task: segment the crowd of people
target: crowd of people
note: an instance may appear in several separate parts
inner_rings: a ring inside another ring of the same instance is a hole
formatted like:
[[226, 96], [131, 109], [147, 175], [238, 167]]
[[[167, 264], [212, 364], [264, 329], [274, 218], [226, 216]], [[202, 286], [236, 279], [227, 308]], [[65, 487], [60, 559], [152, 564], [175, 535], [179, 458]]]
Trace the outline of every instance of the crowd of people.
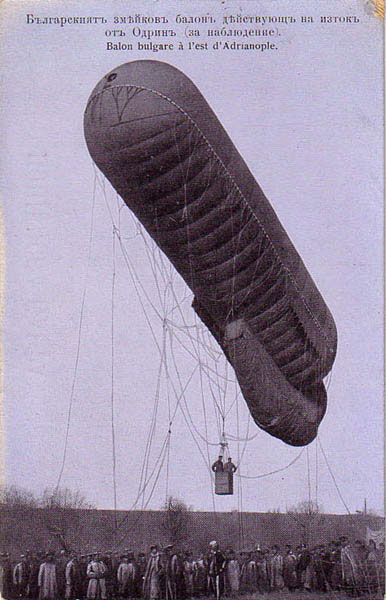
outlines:
[[300, 590], [324, 592], [336, 590], [352, 596], [368, 593], [382, 598], [385, 577], [384, 562], [384, 544], [377, 546], [371, 539], [368, 545], [359, 540], [352, 543], [343, 535], [339, 540], [309, 548], [304, 544], [294, 548], [288, 543], [283, 549], [276, 545], [269, 549], [257, 547], [253, 550], [236, 553], [231, 547], [221, 551], [216, 541], [210, 542], [208, 551], [200, 554], [189, 550], [180, 551], [171, 544], [163, 548], [153, 544], [148, 554], [140, 552], [136, 555], [130, 549], [123, 552], [98, 552], [80, 555], [65, 551], [44, 553], [27, 551], [16, 560], [7, 553], [0, 554], [0, 595], [6, 600], [26, 599], [37, 600], [126, 600], [134, 598], [144, 598], [148, 600], [181, 600], [196, 597], [210, 597], [218, 599], [224, 595], [235, 597], [245, 594], [266, 593], [275, 590]]

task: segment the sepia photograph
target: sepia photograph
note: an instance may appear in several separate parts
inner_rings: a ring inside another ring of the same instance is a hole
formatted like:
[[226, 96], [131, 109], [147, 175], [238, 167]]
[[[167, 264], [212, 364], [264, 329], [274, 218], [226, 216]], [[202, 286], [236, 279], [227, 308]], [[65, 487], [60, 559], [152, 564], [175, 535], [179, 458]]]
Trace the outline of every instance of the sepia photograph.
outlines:
[[0, 540], [0, 595], [5, 600], [304, 600], [381, 600], [385, 595], [384, 448], [384, 7], [379, 0], [126, 0], [3, 0], [0, 6], [2, 96], [0, 102], [2, 368]]

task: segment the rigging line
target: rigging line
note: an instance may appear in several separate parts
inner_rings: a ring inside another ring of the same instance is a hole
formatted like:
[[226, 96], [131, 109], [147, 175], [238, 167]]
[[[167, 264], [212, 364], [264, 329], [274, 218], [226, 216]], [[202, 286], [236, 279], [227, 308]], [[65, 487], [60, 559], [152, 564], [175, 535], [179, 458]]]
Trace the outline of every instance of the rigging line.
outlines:
[[[216, 385], [216, 382], [212, 382], [208, 377], [208, 384], [211, 395], [213, 402], [216, 407], [221, 418], [223, 420], [224, 416], [222, 409], [217, 400], [216, 395], [214, 391], [212, 386]], [[218, 422], [219, 424], [219, 432], [221, 438], [222, 430], [220, 418]], [[219, 388], [219, 384], [217, 384], [217, 389]]]
[[308, 498], [309, 506], [311, 509], [311, 485], [310, 466], [309, 448], [307, 445], [306, 450], [306, 454], [307, 472], [307, 476], [308, 494]]
[[211, 469], [210, 468], [210, 464], [208, 465], [203, 451], [202, 450], [198, 442], [195, 437], [193, 432], [189, 424], [189, 422], [185, 414], [184, 409], [181, 402], [179, 406], [182, 413], [184, 419], [191, 435], [198, 449], [206, 467], [211, 477], [212, 477]]
[[[184, 394], [198, 366], [199, 365], [196, 365], [191, 374], [185, 385], [181, 390], [181, 394], [179, 397], [174, 387], [174, 385], [169, 375], [167, 365], [164, 359], [164, 367], [167, 379], [168, 381], [169, 379], [172, 386], [177, 399], [177, 402], [175, 407], [174, 412], [170, 419], [169, 424], [169, 432], [177, 412], [178, 407], [181, 400], [181, 398]], [[144, 490], [146, 488], [147, 484], [144, 486]], [[145, 477], [145, 482], [146, 480], [146, 475]], [[153, 472], [154, 474], [154, 470], [153, 468]], [[141, 479], [142, 481], [142, 477], [141, 475]]]
[[[151, 446], [152, 442], [151, 442], [155, 429], [157, 408], [159, 400], [159, 384], [158, 386], [156, 400], [156, 404], [154, 409], [152, 422], [150, 426], [148, 439], [145, 452], [144, 461], [142, 467], [139, 489], [140, 488], [144, 479], [146, 482], [146, 477], [150, 458]], [[126, 263], [130, 263], [125, 249], [121, 241], [120, 231], [116, 234], [120, 242], [121, 249], [124, 257], [126, 259]], [[144, 291], [142, 284], [139, 280], [131, 264], [127, 264], [130, 273], [134, 280], [133, 273], [134, 272], [143, 291]], [[157, 283], [161, 303], [163, 304], [160, 290]], [[156, 272], [152, 265], [153, 276], [156, 278]], [[146, 311], [144, 308], [142, 300], [141, 304], [144, 310], [146, 316], [147, 316]], [[163, 357], [160, 364], [160, 369], [162, 369]], [[151, 264], [151, 259], [148, 253], [149, 261]], [[159, 312], [157, 316], [161, 316]], [[162, 352], [162, 356], [164, 356], [164, 352]], [[150, 325], [149, 319], [147, 319], [149, 324]], [[161, 373], [159, 373], [160, 378]], [[145, 295], [147, 297], [146, 292]], [[151, 306], [152, 302], [150, 302]], [[165, 313], [165, 306], [164, 311]]]
[[156, 315], [162, 323], [163, 319], [161, 314], [149, 296], [141, 280], [138, 276], [131, 262], [126, 249], [123, 243], [119, 233], [118, 237], [124, 258], [127, 265], [131, 270], [134, 274], [138, 285], [141, 289], [143, 295], [146, 299]]
[[[175, 329], [180, 333], [184, 333], [192, 344], [196, 343], [197, 347], [194, 351], [195, 351], [195, 355], [191, 352], [182, 340], [176, 335], [176, 337], [179, 341], [180, 344], [185, 350], [188, 353], [196, 360], [198, 360], [197, 348], [198, 348], [198, 346], [202, 347], [206, 354], [206, 358], [205, 362], [201, 357], [200, 360], [202, 364], [212, 374], [210, 377], [208, 372], [207, 376], [215, 385], [219, 386], [218, 379], [216, 381], [215, 377], [216, 373], [214, 368], [209, 366], [208, 360], [214, 362], [218, 362], [218, 359], [223, 358], [222, 356], [214, 357], [210, 347], [200, 339], [200, 331], [197, 331], [197, 337], [192, 336], [192, 335], [189, 331], [185, 331], [183, 326], [178, 327], [178, 326], [173, 325]], [[235, 380], [231, 380], [232, 383]], [[224, 378], [221, 376], [222, 379], [226, 379]], [[223, 389], [220, 387], [221, 391]]]
[[171, 419], [171, 424], [172, 424], [177, 412], [178, 406], [184, 394], [198, 367], [198, 365], [196, 365], [193, 370], [186, 383], [183, 389], [181, 390], [180, 395], [178, 395], [173, 383], [171, 381], [172, 388], [177, 400], [173, 415]]
[[[148, 498], [141, 512], [142, 513], [145, 511], [153, 495], [161, 473], [165, 461], [166, 453], [166, 446], [164, 442], [163, 451], [163, 457], [161, 463], [159, 467], [158, 472]], [[127, 536], [131, 532], [135, 526], [142, 518], [144, 514], [140, 514], [137, 519], [132, 526], [128, 528], [128, 529], [118, 542], [115, 547], [118, 547]], [[124, 520], [127, 520], [128, 516], [129, 516], [130, 512], [124, 517]]]
[[[222, 398], [220, 392], [219, 396], [218, 401], [216, 399], [216, 407], [217, 405], [219, 411], [222, 418], [223, 421], [224, 419], [225, 409], [223, 405], [222, 404], [221, 409], [218, 405], [218, 402], [221, 404]], [[219, 381], [218, 364], [216, 361], [214, 365], [217, 381], [217, 391], [221, 389]], [[225, 378], [224, 395], [226, 390], [227, 385], [227, 381]], [[213, 393], [213, 398], [214, 400], [215, 396]], [[221, 435], [222, 433], [222, 427], [221, 429]]]
[[[200, 339], [200, 335], [204, 329], [204, 326], [192, 325], [180, 325], [170, 320], [167, 316], [168, 323], [174, 327], [180, 332], [185, 334], [191, 341], [194, 340], [198, 345], [202, 346], [205, 350], [210, 356], [213, 361], [217, 361], [222, 358], [223, 354], [219, 351], [214, 350], [212, 346], [204, 341]], [[188, 330], [196, 330], [196, 334], [194, 337]]]
[[166, 487], [165, 498], [167, 504], [169, 493], [169, 478], [170, 458], [170, 447], [171, 435], [171, 431], [170, 428], [168, 432], [167, 452], [167, 456], [166, 477]]
[[300, 458], [304, 452], [305, 448], [302, 448], [302, 449], [298, 455], [289, 463], [285, 466], [275, 470], [255, 476], [249, 476], [241, 475], [236, 473], [237, 476], [243, 479], [257, 479], [272, 475], [283, 471], [287, 469], [297, 462]]
[[[174, 287], [171, 288], [171, 293], [172, 293], [175, 300], [176, 305], [181, 317], [184, 326], [186, 327], [187, 323], [183, 312], [178, 301], [178, 299], [175, 292]], [[197, 340], [195, 339], [191, 336], [190, 335], [188, 331], [184, 332], [187, 334], [190, 339], [193, 349], [194, 353], [191, 353], [187, 348], [186, 350], [188, 353], [192, 355], [197, 361], [198, 357], [198, 356], [196, 344], [197, 344]], [[184, 346], [180, 340], [180, 343]]]
[[[237, 485], [238, 519], [239, 523], [238, 523], [239, 551], [241, 550], [242, 544], [241, 530], [240, 513], [240, 496], [241, 480], [239, 477], [237, 480]], [[239, 415], [239, 410], [238, 395], [236, 391], [236, 425], [237, 437], [239, 437], [240, 428]], [[238, 465], [240, 462], [240, 443], [241, 442], [237, 441], [237, 459]]]
[[152, 443], [156, 428], [156, 422], [158, 411], [160, 394], [161, 382], [162, 370], [164, 365], [165, 357], [165, 329], [163, 328], [162, 350], [162, 354], [160, 358], [160, 362], [157, 377], [157, 382], [156, 386], [155, 397], [152, 419], [149, 431], [145, 452], [144, 463], [145, 466], [141, 473], [140, 485], [142, 482], [142, 474], [146, 482], [147, 473], [149, 465]]
[[160, 356], [160, 361], [158, 369], [157, 378], [156, 388], [154, 398], [153, 410], [150, 424], [146, 443], [144, 457], [141, 472], [139, 485], [139, 489], [141, 488], [143, 481], [146, 481], [146, 478], [150, 460], [150, 455], [152, 443], [153, 436], [155, 431], [156, 423], [156, 417], [158, 412], [159, 400], [161, 381], [162, 370], [164, 358], [164, 353]]
[[[179, 403], [182, 399], [185, 404], [186, 410], [193, 428], [199, 437], [208, 445], [218, 446], [218, 443], [209, 442], [199, 431], [196, 427], [191, 416], [185, 396], [185, 392], [189, 383], [197, 369], [199, 368], [199, 363], [197, 363], [188, 381], [185, 385], [180, 394], [178, 401]], [[173, 340], [172, 333], [169, 329], [169, 343], [171, 348], [171, 352], [174, 358], [175, 369], [177, 369], [177, 363], [172, 346]]]
[[113, 268], [111, 290], [111, 399], [111, 424], [112, 446], [112, 462], [113, 470], [112, 468], [113, 490], [114, 510], [115, 528], [117, 524], [116, 518], [117, 502], [116, 467], [116, 440], [115, 435], [114, 412], [114, 381], [115, 373], [114, 366], [115, 368], [114, 351], [114, 334], [115, 290], [116, 266], [115, 235], [115, 231], [113, 228], [112, 237], [112, 256]]
[[248, 442], [254, 440], [260, 433], [258, 430], [253, 436], [245, 438], [240, 438], [237, 436], [235, 436], [226, 432], [226, 435], [229, 440], [233, 442]]
[[317, 440], [316, 438], [315, 449], [315, 497], [316, 505], [318, 505], [318, 468], [319, 470], [318, 463], [318, 449]]
[[[213, 376], [215, 375], [215, 373], [214, 369], [210, 367], [207, 363], [202, 362], [202, 368], [207, 371], [206, 374], [208, 378], [208, 379], [212, 381], [214, 385], [217, 385], [217, 383]], [[179, 343], [190, 356], [196, 360], [197, 360], [197, 356], [194, 355], [189, 349], [181, 340], [175, 332], [174, 335], [175, 339], [177, 339]]]
[[[209, 472], [212, 478], [212, 474], [210, 469], [210, 465], [207, 464], [204, 454], [189, 424], [189, 422], [186, 416], [181, 403], [179, 403], [179, 407], [182, 413], [184, 419], [188, 427], [190, 433], [198, 449]], [[182, 390], [181, 380], [178, 368], [176, 362], [174, 352], [171, 346], [171, 353], [172, 359], [177, 376], [181, 388]]]
[[[204, 363], [201, 358], [201, 354], [199, 352], [200, 366], [200, 373], [202, 379], [202, 373], [205, 373], [207, 380], [207, 384], [209, 387], [210, 393], [212, 397], [213, 404], [218, 434], [218, 439], [221, 439], [221, 427], [219, 415], [219, 411], [217, 411], [215, 406], [216, 400], [212, 388], [211, 383], [212, 379], [204, 369]], [[200, 347], [205, 350], [207, 347], [200, 343]], [[198, 336], [202, 336], [203, 332], [198, 330]], [[207, 352], [207, 359], [209, 358]], [[194, 317], [197, 319], [197, 316]]]
[[[161, 349], [158, 342], [157, 336], [156, 336], [149, 317], [145, 308], [143, 300], [138, 289], [137, 281], [134, 275], [135, 271], [128, 260], [121, 240], [118, 235], [118, 238], [123, 257], [129, 272], [131, 278], [143, 313], [144, 313], [145, 319], [148, 325], [155, 344], [158, 350], [160, 357], [161, 355]], [[161, 322], [162, 320], [161, 316], [160, 318]]]
[[93, 163], [94, 172], [95, 174], [96, 180], [99, 185], [109, 213], [113, 225], [115, 225], [113, 213], [112, 214], [111, 208], [107, 200], [106, 190], [105, 185], [105, 178], [102, 176], [100, 176], [99, 172], [96, 167], [95, 163]]
[[[209, 372], [210, 368], [207, 363], [205, 363], [201, 360], [199, 361], [200, 365], [201, 370], [202, 369], [206, 376], [208, 381], [208, 385], [211, 386], [211, 384], [216, 385], [216, 383], [212, 378]], [[195, 360], [197, 360], [197, 358], [191, 353], [189, 351], [183, 343], [182, 345], [180, 338], [176, 335], [175, 331], [173, 331], [173, 335], [175, 340], [177, 340], [184, 350], [187, 351], [190, 356]]]
[[[222, 414], [222, 410], [217, 401], [216, 395], [214, 389], [213, 391], [213, 386], [216, 386], [217, 392], [222, 391], [221, 386], [219, 382], [219, 378], [217, 376], [217, 381], [212, 378], [205, 370], [203, 365], [202, 370], [206, 374], [207, 380], [207, 385], [209, 389], [211, 400], [212, 398], [212, 405], [216, 423], [218, 434], [218, 439], [221, 440], [223, 431], [221, 423]], [[216, 360], [214, 363], [217, 366]]]
[[[169, 265], [169, 278], [167, 281], [162, 272], [167, 271], [161, 254], [153, 242], [152, 246], [153, 248], [152, 259], [148, 249], [147, 253], [150, 263], [153, 259], [153, 263], [151, 266], [153, 272], [153, 276], [157, 279], [156, 272], [160, 273], [164, 284], [164, 288], [163, 299], [158, 283], [158, 279], [156, 282], [161, 303], [162, 303], [164, 318], [164, 328], [167, 321], [166, 315], [171, 311], [166, 308], [168, 302], [169, 294], [173, 287], [172, 277], [173, 269], [172, 265]], [[146, 248], [148, 248], [148, 243], [144, 234], [142, 237]], [[170, 399], [168, 394], [168, 402], [169, 422], [170, 420]], [[158, 255], [158, 260], [155, 254], [156, 250]], [[174, 294], [175, 298], [176, 294]]]
[[225, 418], [227, 418], [234, 406], [235, 406], [236, 398], [232, 401], [232, 402], [229, 408], [226, 412], [225, 414]]
[[[188, 404], [185, 397], [183, 397], [185, 408], [186, 411], [190, 422], [194, 430], [198, 436], [207, 446], [211, 446], [218, 447], [218, 442], [209, 442], [200, 432], [195, 425], [188, 407]], [[210, 463], [210, 459], [209, 457], [209, 461]]]
[[334, 475], [332, 470], [330, 466], [325, 452], [322, 445], [319, 436], [317, 439], [324, 459], [328, 468], [331, 477], [338, 494], [348, 514], [351, 515], [351, 513], [342, 495]]
[[[203, 412], [205, 427], [205, 433], [206, 441], [208, 438], [208, 427], [206, 411], [205, 403], [204, 398], [203, 373], [202, 369], [200, 367], [199, 372], [200, 387], [201, 395], [201, 401]], [[213, 512], [215, 513], [216, 511], [215, 498], [213, 484], [213, 480], [211, 476], [209, 478], [210, 482], [210, 486], [212, 499]], [[211, 464], [209, 449], [209, 445], [210, 444], [206, 443], [207, 454], [208, 464]], [[198, 348], [198, 352], [200, 363], [201, 363], [200, 345]], [[197, 316], [198, 315], [194, 314], [194, 318], [195, 324], [197, 321]]]
[[328, 393], [331, 384], [333, 372], [332, 368], [330, 372], [328, 375], [328, 377], [326, 385], [326, 390]]
[[144, 484], [141, 490], [138, 492], [135, 500], [128, 510], [126, 515], [125, 515], [117, 526], [117, 531], [121, 527], [128, 518], [131, 511], [135, 508], [139, 501], [141, 497], [145, 492], [146, 489], [150, 483], [153, 476], [157, 468], [158, 464], [161, 459], [167, 442], [168, 434], [167, 434], [161, 447], [161, 449], [148, 480]]
[[[142, 241], [145, 247], [145, 251], [151, 268], [158, 295], [161, 306], [165, 307], [163, 301], [161, 291], [158, 279], [157, 270], [157, 262], [154, 255], [154, 244], [151, 253], [150, 247], [143, 233], [141, 232]], [[165, 316], [165, 309], [164, 314]], [[165, 286], [165, 280], [164, 283]]]
[[221, 412], [221, 407], [218, 405], [215, 393], [214, 393], [212, 385], [217, 385], [218, 389], [219, 384], [214, 381], [208, 374], [205, 370], [204, 365], [206, 366], [208, 365], [201, 361], [200, 365], [202, 371], [206, 374], [207, 378], [207, 384], [209, 388], [210, 395], [213, 403], [214, 414], [215, 416], [218, 434], [218, 439], [221, 440], [222, 431], [220, 418]]
[[[169, 430], [171, 426], [171, 407], [170, 390], [170, 386], [171, 384], [168, 370], [167, 365], [167, 358], [166, 337], [166, 333], [165, 336], [165, 366], [166, 382], [167, 404], [168, 408], [168, 412]], [[165, 321], [163, 326], [167, 327], [167, 325]]]
[[223, 361], [223, 365], [225, 365], [224, 369], [225, 369], [224, 377], [226, 378], [225, 384], [225, 388], [223, 394], [224, 417], [224, 421], [225, 420], [226, 416], [226, 409], [227, 391], [229, 386], [228, 367], [228, 363], [227, 359], [224, 363]]
[[[157, 309], [154, 304], [149, 297], [141, 281], [138, 277], [132, 265], [126, 250], [123, 244], [121, 237], [120, 231], [116, 225], [106, 194], [104, 193], [103, 197], [109, 213], [113, 227], [115, 227], [121, 250], [126, 264], [133, 281], [134, 282], [136, 276], [137, 281], [137, 285], [135, 284], [136, 292], [138, 285], [142, 290], [143, 294], [158, 317], [162, 322], [162, 317]], [[142, 305], [142, 298], [138, 295]]]
[[[190, 329], [196, 330], [201, 327], [201, 328], [205, 327], [203, 325], [197, 324], [182, 326], [177, 323], [173, 321], [168, 317], [167, 316], [167, 320], [169, 324], [177, 329], [178, 329], [183, 333], [185, 329], [189, 330]], [[197, 338], [193, 338], [199, 343], [203, 345]], [[172, 307], [174, 308], [169, 312], [173, 312], [176, 307]], [[206, 347], [208, 351], [212, 349], [208, 347], [209, 346]], [[220, 354], [220, 352], [217, 353]]]
[[[162, 365], [164, 360], [163, 355], [163, 349], [161, 349], [153, 329], [142, 298], [139, 292], [136, 280], [137, 276], [129, 260], [121, 239], [118, 234], [118, 238], [123, 256], [129, 271], [131, 277], [145, 317], [160, 355], [161, 360], [160, 364], [155, 402], [153, 410], [153, 415], [149, 431], [142, 468], [139, 487], [139, 490], [144, 480], [144, 475], [147, 471], [150, 459], [151, 439], [154, 433], [158, 402], [159, 400], [159, 392], [160, 380], [162, 369]], [[161, 317], [161, 316], [158, 312], [158, 316]], [[143, 288], [142, 283], [141, 286]]]
[[[151, 331], [154, 341], [160, 353], [159, 346], [146, 311], [143, 304], [141, 296], [139, 294], [135, 279], [133, 275], [133, 270], [127, 257], [124, 250], [121, 239], [120, 232], [115, 223], [114, 219], [107, 197], [105, 189], [105, 178], [101, 182], [97, 176], [97, 181], [99, 182], [104, 200], [109, 213], [113, 228], [115, 234], [118, 238], [123, 257], [127, 266], [136, 290], [137, 296], [140, 300], [140, 303]], [[153, 416], [150, 428], [143, 461], [139, 488], [140, 490], [143, 480], [143, 475], [144, 469], [147, 474], [148, 464], [150, 457], [151, 437], [154, 430], [154, 416], [156, 413], [156, 406], [153, 407]], [[157, 397], [155, 400], [155, 405], [157, 402]], [[94, 169], [95, 171], [95, 164]]]
[[170, 276], [170, 271], [169, 274], [169, 279], [167, 276], [167, 269], [163, 260], [161, 251], [143, 227], [141, 227], [140, 232], [141, 237], [146, 248], [149, 256], [149, 260], [152, 261], [153, 268], [158, 271], [158, 275], [161, 279], [164, 285], [167, 286]]
[[78, 329], [76, 354], [69, 403], [67, 415], [67, 420], [64, 447], [61, 465], [55, 489], [55, 493], [57, 491], [61, 482], [67, 456], [69, 434], [74, 396], [80, 355], [81, 337], [83, 325], [85, 304], [91, 259], [94, 224], [96, 193], [96, 181], [94, 177], [94, 182], [92, 196], [91, 216], [88, 239], [88, 245], [86, 271], [82, 296], [79, 321]]
[[[241, 454], [240, 463], [237, 465], [238, 469], [243, 459], [246, 449], [247, 445], [247, 441], [244, 441], [243, 448]], [[249, 429], [251, 420], [251, 416], [249, 412], [248, 414], [247, 429], [245, 437], [246, 440], [248, 437]], [[239, 472], [240, 474], [240, 471]]]

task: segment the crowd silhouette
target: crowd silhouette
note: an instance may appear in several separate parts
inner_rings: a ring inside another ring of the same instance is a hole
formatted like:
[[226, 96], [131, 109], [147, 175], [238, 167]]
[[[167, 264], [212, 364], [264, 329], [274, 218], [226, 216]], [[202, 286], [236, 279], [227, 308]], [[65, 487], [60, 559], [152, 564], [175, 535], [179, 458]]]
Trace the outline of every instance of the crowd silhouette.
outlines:
[[180, 600], [197, 597], [209, 597], [218, 599], [225, 595], [233, 598], [256, 593], [267, 594], [276, 590], [319, 592], [335, 591], [351, 596], [366, 594], [382, 597], [385, 581], [384, 543], [377, 547], [373, 539], [367, 544], [360, 540], [352, 542], [343, 536], [337, 540], [310, 548], [303, 544], [295, 548], [288, 544], [281, 548], [277, 545], [270, 547], [236, 552], [230, 547], [221, 550], [216, 541], [210, 542], [207, 552], [200, 553], [190, 549], [182, 550], [170, 544], [162, 549], [154, 543], [148, 553], [132, 551], [128, 549], [123, 552], [109, 551], [78, 554], [64, 550], [56, 552], [32, 552], [28, 550], [17, 558], [6, 553], [0, 554], [0, 593], [5, 600], [126, 600], [137, 598], [152, 600]]

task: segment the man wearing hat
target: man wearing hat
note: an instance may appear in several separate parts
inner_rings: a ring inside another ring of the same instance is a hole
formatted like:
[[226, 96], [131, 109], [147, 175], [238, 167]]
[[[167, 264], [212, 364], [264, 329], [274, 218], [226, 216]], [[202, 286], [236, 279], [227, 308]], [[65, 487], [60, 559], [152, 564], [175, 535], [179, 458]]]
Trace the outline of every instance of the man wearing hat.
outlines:
[[132, 551], [128, 551], [127, 553], [121, 556], [121, 562], [118, 568], [117, 576], [119, 587], [119, 595], [123, 598], [132, 598], [136, 597], [137, 569], [134, 560], [134, 554]]
[[56, 576], [56, 566], [54, 560], [54, 553], [47, 553], [44, 562], [40, 565], [38, 577], [39, 595], [40, 600], [56, 600], [58, 597], [57, 583]]
[[87, 570], [88, 585], [87, 592], [87, 600], [94, 600], [100, 596], [101, 600], [106, 600], [107, 596], [106, 591], [106, 581], [105, 577], [107, 569], [106, 566], [101, 559], [101, 555], [98, 551], [88, 565]]
[[13, 582], [16, 593], [18, 597], [25, 597], [27, 593], [28, 578], [29, 576], [27, 560], [26, 556], [24, 554], [20, 556], [20, 561], [15, 566], [13, 570]]
[[224, 470], [223, 456], [221, 455], [220, 454], [218, 458], [212, 465], [212, 471], [217, 472], [223, 472]]
[[192, 598], [194, 594], [194, 566], [193, 555], [190, 550], [185, 552], [185, 557], [183, 563], [183, 571], [186, 591], [189, 598]]
[[208, 581], [207, 574], [207, 562], [205, 556], [201, 553], [198, 558], [194, 562], [194, 589], [195, 595], [201, 596], [206, 595]]
[[165, 596], [166, 600], [176, 600], [177, 596], [177, 587], [178, 565], [178, 561], [176, 553], [172, 551], [174, 547], [173, 544], [168, 544], [164, 549], [164, 561], [165, 583]]
[[150, 556], [148, 560], [144, 576], [143, 587], [143, 596], [149, 600], [156, 600], [161, 598], [161, 577], [163, 570], [161, 559], [157, 545], [152, 545], [150, 548]]
[[224, 555], [219, 549], [217, 541], [211, 541], [209, 545], [209, 552], [207, 560], [208, 564], [208, 569], [209, 591], [215, 594], [217, 600], [219, 600], [224, 590], [224, 572], [226, 564], [226, 560]]
[[28, 592], [27, 594], [28, 598], [35, 600], [38, 596], [38, 575], [41, 562], [38, 556], [30, 552], [28, 562]]
[[4, 553], [1, 555], [2, 577], [2, 587], [1, 594], [3, 599], [7, 600], [13, 597], [13, 571], [11, 562], [10, 557], [8, 553]]
[[139, 552], [137, 558], [136, 564], [137, 572], [137, 592], [136, 597], [141, 597], [143, 590], [143, 585], [144, 577], [147, 565], [146, 554], [143, 552]]
[[295, 590], [297, 586], [297, 581], [296, 568], [297, 560], [296, 556], [292, 550], [292, 546], [290, 544], [286, 544], [285, 549], [285, 553], [283, 557], [283, 575], [284, 583], [288, 590], [291, 591]]
[[65, 593], [66, 588], [65, 573], [66, 565], [69, 561], [69, 557], [65, 549], [61, 549], [57, 557], [55, 562], [56, 568], [56, 574], [58, 593], [59, 598], [65, 598]]
[[67, 563], [65, 569], [65, 581], [66, 585], [65, 592], [65, 596], [66, 600], [77, 600], [83, 596], [83, 584], [81, 568], [80, 564], [76, 555], [72, 554], [69, 561]]

